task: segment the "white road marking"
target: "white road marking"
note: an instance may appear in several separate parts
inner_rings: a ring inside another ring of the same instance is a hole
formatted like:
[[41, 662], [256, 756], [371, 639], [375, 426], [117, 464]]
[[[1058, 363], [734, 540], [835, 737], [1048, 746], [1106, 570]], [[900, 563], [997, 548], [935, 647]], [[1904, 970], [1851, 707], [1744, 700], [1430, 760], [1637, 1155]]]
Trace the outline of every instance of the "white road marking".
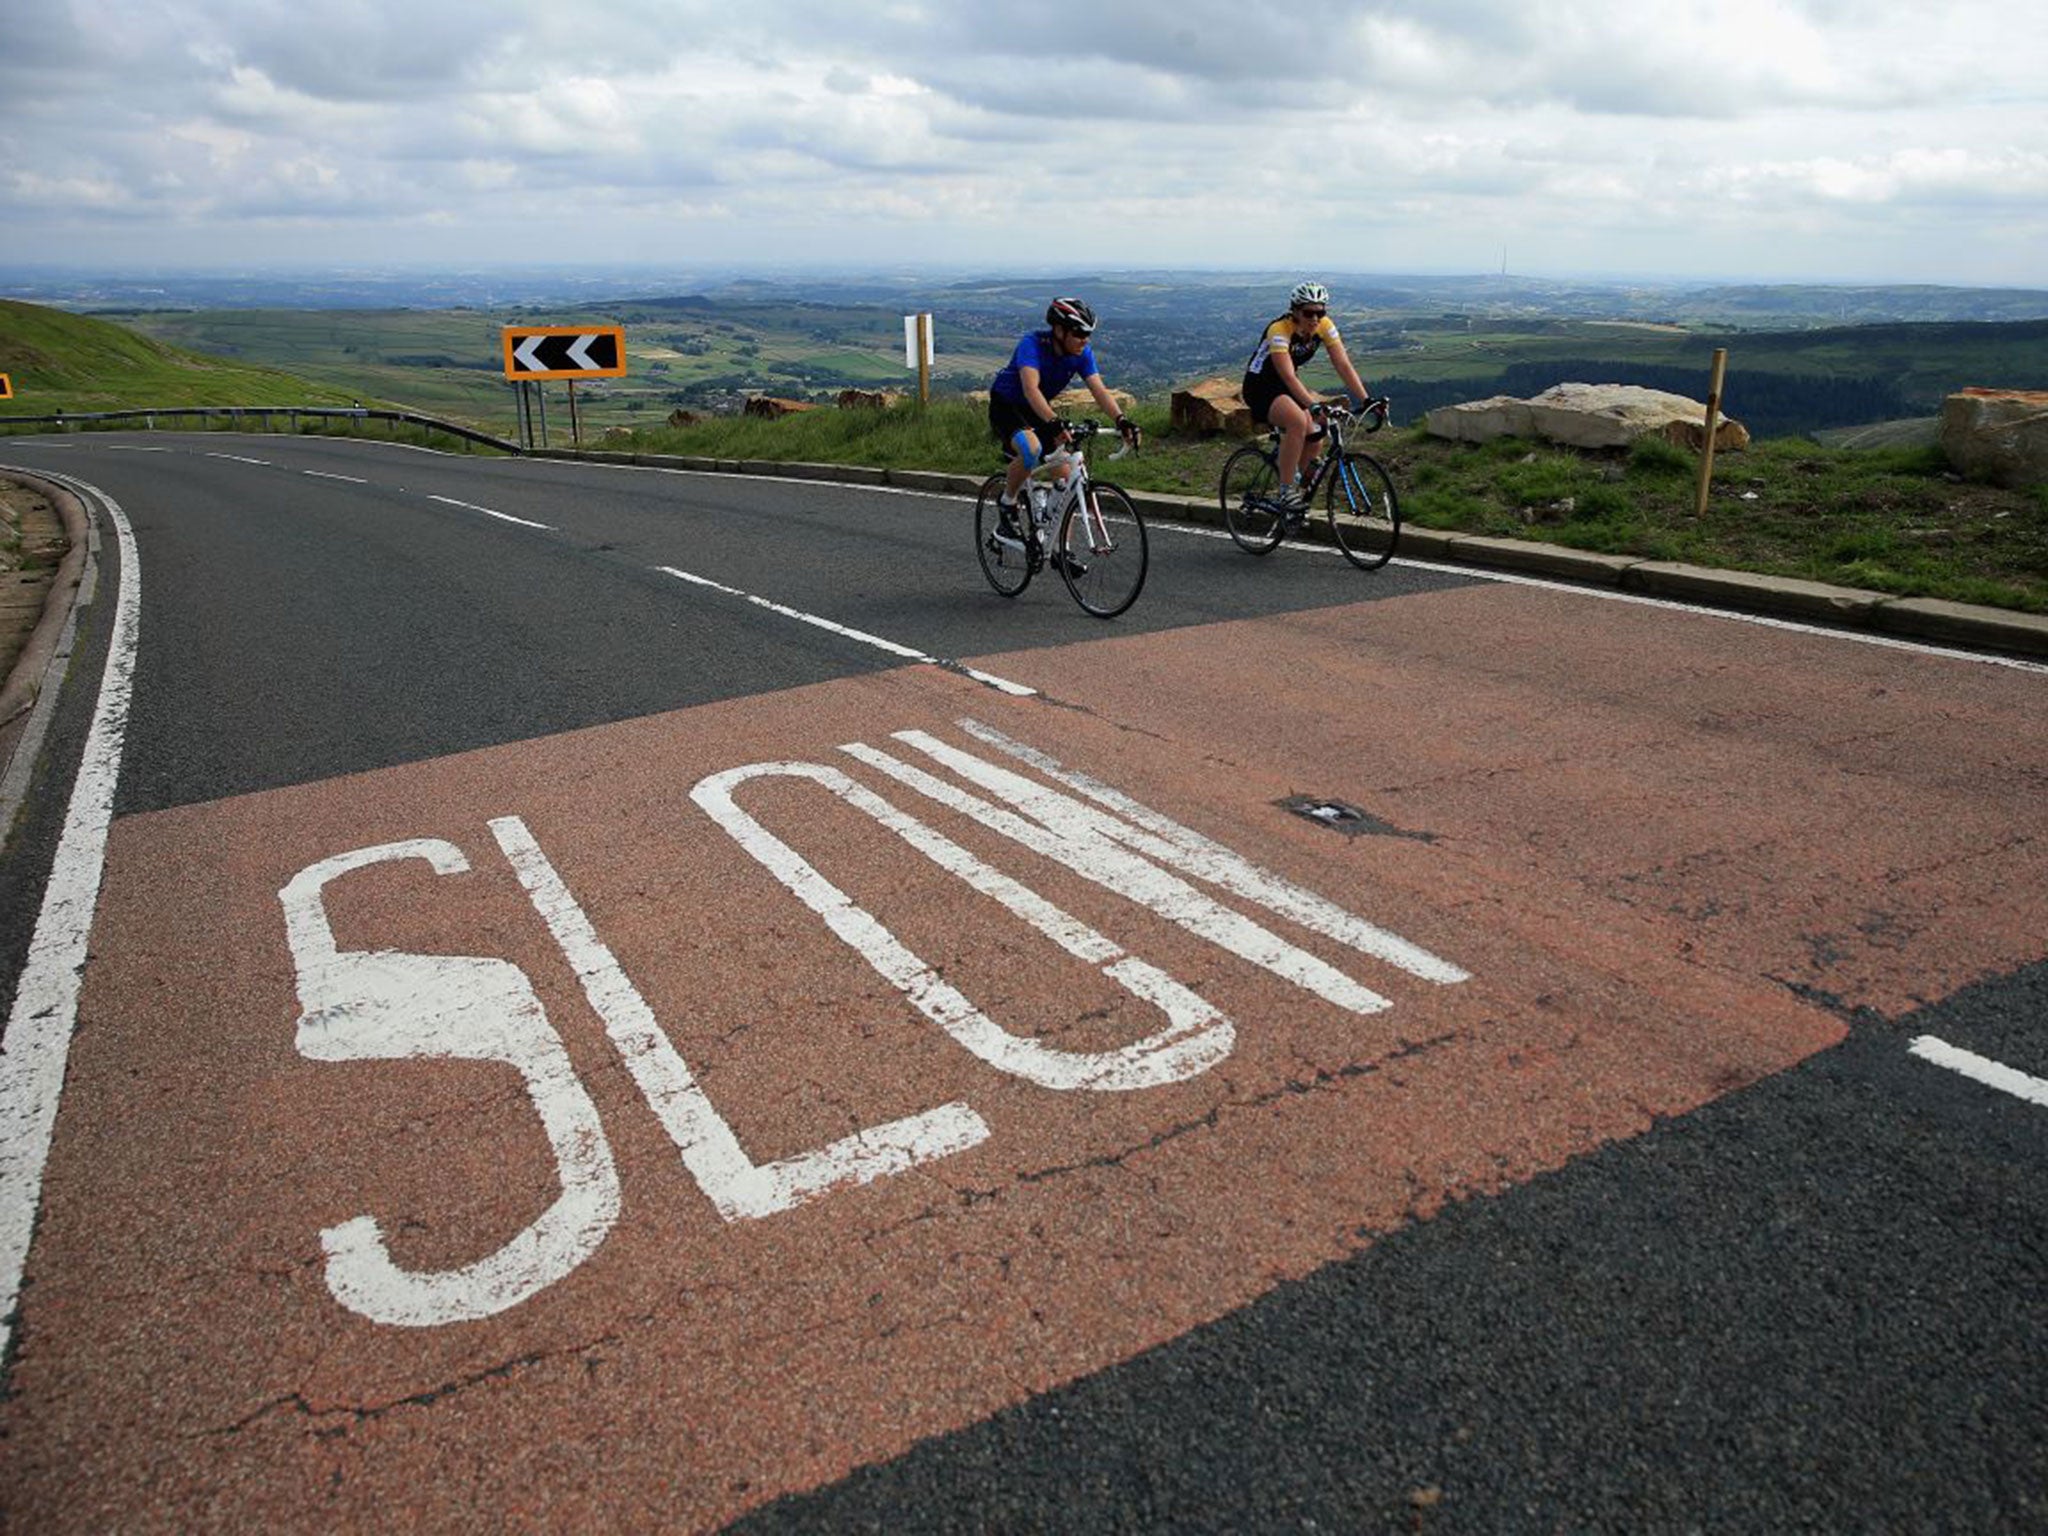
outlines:
[[2048, 1107], [2048, 1081], [2034, 1077], [1931, 1036], [1924, 1035], [1912, 1040], [1909, 1049], [1911, 1054], [2031, 1103]]
[[975, 1146], [990, 1135], [988, 1124], [966, 1104], [957, 1101], [879, 1125], [864, 1127], [824, 1147], [757, 1165], [709, 1100], [651, 1010], [519, 817], [491, 821], [493, 834], [569, 962], [634, 1079], [679, 1150], [684, 1165], [726, 1220], [761, 1219], [844, 1187], [866, 1183]]
[[487, 516], [521, 526], [549, 531], [553, 531], [550, 525], [531, 521], [491, 509], [444, 496], [430, 494], [428, 499], [445, 504], [480, 513]]
[[597, 1251], [622, 1209], [619, 1178], [599, 1116], [526, 974], [502, 958], [337, 949], [322, 893], [329, 882], [374, 863], [424, 859], [441, 875], [467, 872], [468, 858], [445, 840], [421, 839], [353, 850], [303, 868], [279, 893], [301, 1001], [295, 1047], [311, 1061], [340, 1062], [449, 1059], [503, 1063], [520, 1073], [556, 1159], [562, 1192], [546, 1211], [495, 1251], [471, 1263], [443, 1271], [408, 1271], [393, 1258], [376, 1217], [362, 1214], [321, 1231], [327, 1283], [338, 1302], [366, 1318], [391, 1326], [428, 1327], [489, 1317], [527, 1299], [571, 1272]]
[[310, 477], [323, 478], [355, 484], [368, 484], [368, 480], [348, 475], [319, 471], [307, 470], [301, 472]]
[[4, 1353], [18, 1299], [72, 1038], [89, 937], [103, 874], [105, 850], [132, 691], [140, 611], [140, 563], [130, 525], [118, 503], [86, 486], [105, 508], [118, 535], [120, 575], [108, 651], [94, 712], [45, 894], [0, 1050], [0, 1353]]
[[[998, 1069], [1052, 1090], [1131, 1091], [1194, 1078], [1227, 1057], [1236, 1039], [1232, 1022], [1194, 992], [952, 841], [834, 768], [807, 763], [773, 761], [711, 775], [694, 786], [691, 797], [739, 844], [823, 920], [829, 929], [966, 1050]], [[969, 887], [996, 900], [1046, 937], [1166, 1016], [1164, 1028], [1121, 1049], [1091, 1053], [1061, 1049], [1004, 1029], [791, 847], [736, 804], [732, 792], [741, 784], [766, 775], [810, 779], [877, 821]]]
[[[1092, 834], [1111, 837], [1140, 852], [1257, 903], [1274, 912], [1423, 979], [1440, 984], [1457, 984], [1469, 979], [1468, 971], [1340, 907], [1318, 894], [1248, 862], [1242, 856], [1082, 772], [981, 722], [964, 718], [957, 723], [969, 735], [1033, 767], [1114, 813], [1106, 816], [1051, 793], [1024, 788], [1030, 781], [1008, 775], [979, 782], [1069, 836]], [[954, 765], [975, 762], [961, 753]]]
[[773, 601], [700, 575], [669, 566], [654, 568], [676, 579], [736, 597], [772, 612], [911, 660], [957, 670], [990, 687], [1014, 696], [1036, 696], [1037, 690], [930, 654], [902, 644]]
[[210, 457], [266, 467], [274, 467], [272, 462], [236, 454], [214, 451], [208, 451], [206, 456]]
[[843, 743], [840, 750], [908, 787], [1100, 885], [1145, 906], [1172, 923], [1346, 1010], [1363, 1015], [1388, 1009], [1389, 1000], [1174, 876], [1071, 813], [1087, 808], [917, 731], [898, 731], [892, 736], [1002, 796], [1008, 804], [996, 805], [863, 743]]

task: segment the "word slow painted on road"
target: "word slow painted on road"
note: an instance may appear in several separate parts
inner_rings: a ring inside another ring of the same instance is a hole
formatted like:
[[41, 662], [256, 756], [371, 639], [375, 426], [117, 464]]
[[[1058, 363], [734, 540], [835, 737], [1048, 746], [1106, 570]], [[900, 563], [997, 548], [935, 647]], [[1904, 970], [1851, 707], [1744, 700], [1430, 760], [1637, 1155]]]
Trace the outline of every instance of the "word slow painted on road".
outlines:
[[[1132, 1092], [1197, 1077], [1229, 1056], [1236, 1038], [1233, 1022], [1197, 993], [919, 819], [837, 764], [775, 760], [713, 773], [694, 785], [690, 798], [720, 828], [934, 1024], [988, 1066], [1050, 1091]], [[341, 1305], [382, 1325], [428, 1327], [488, 1317], [531, 1299], [594, 1255], [621, 1215], [620, 1178], [597, 1111], [527, 974], [506, 959], [338, 949], [322, 896], [327, 885], [374, 864], [422, 859], [439, 875], [468, 871], [468, 856], [447, 840], [420, 838], [349, 850], [304, 867], [279, 892], [299, 997], [297, 1051], [321, 1063], [439, 1058], [502, 1063], [518, 1071], [554, 1155], [561, 1192], [545, 1212], [488, 1257], [454, 1269], [418, 1273], [395, 1264], [375, 1216], [362, 1215], [322, 1231], [327, 1287]], [[1468, 980], [1467, 972], [996, 729], [965, 719], [961, 730], [998, 756], [979, 755], [913, 729], [893, 734], [899, 753], [851, 742], [839, 750], [883, 779], [959, 814], [1338, 1008], [1364, 1015], [1389, 1008], [1387, 998], [1207, 892], [1212, 887], [1414, 976], [1444, 986]], [[872, 819], [918, 853], [1153, 1009], [1163, 1022], [1153, 1033], [1115, 1050], [1077, 1052], [1013, 1033], [978, 1007], [737, 801], [743, 786], [765, 778], [805, 781]], [[487, 828], [582, 984], [586, 997], [693, 1178], [725, 1221], [755, 1220], [955, 1154], [986, 1140], [991, 1129], [970, 1104], [956, 1101], [864, 1129], [810, 1151], [761, 1164], [752, 1161], [523, 821], [503, 815]], [[1041, 780], [1004, 765], [999, 756], [1038, 770]]]

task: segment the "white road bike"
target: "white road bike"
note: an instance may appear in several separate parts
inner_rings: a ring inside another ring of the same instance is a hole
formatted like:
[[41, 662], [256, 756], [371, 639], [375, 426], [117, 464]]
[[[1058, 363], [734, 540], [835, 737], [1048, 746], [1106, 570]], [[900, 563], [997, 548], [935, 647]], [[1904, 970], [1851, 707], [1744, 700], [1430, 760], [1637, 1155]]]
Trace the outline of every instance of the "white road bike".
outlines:
[[[999, 498], [1007, 480], [1004, 473], [992, 474], [980, 489], [975, 512], [976, 551], [988, 583], [1004, 597], [1017, 597], [1047, 563], [1058, 571], [1077, 604], [1088, 613], [1106, 619], [1122, 614], [1137, 598], [1146, 578], [1149, 556], [1147, 531], [1142, 515], [1122, 489], [1091, 477], [1081, 444], [1099, 433], [1114, 430], [1097, 421], [1069, 423], [1069, 445], [1048, 454], [1027, 480], [1017, 505], [1018, 528], [1005, 530], [1000, 521]], [[1119, 459], [1130, 449], [1124, 447], [1110, 456]]]

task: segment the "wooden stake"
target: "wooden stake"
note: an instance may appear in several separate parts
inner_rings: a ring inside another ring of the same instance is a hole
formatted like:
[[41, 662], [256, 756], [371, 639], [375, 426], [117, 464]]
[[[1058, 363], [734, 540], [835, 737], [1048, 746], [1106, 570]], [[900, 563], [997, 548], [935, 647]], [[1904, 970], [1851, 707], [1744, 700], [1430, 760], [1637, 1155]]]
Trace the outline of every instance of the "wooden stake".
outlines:
[[1713, 354], [1711, 378], [1705, 417], [1705, 436], [1696, 503], [1696, 516], [1704, 516], [1707, 510], [1711, 481], [1715, 442], [1719, 423], [1721, 395], [1727, 357], [1726, 348], [1717, 348]]

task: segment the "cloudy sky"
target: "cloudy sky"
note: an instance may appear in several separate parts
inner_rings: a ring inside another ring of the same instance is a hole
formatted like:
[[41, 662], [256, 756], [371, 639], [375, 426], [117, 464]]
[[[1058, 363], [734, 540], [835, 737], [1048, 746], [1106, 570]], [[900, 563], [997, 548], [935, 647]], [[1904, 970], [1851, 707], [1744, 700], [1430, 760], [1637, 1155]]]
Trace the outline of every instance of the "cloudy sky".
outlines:
[[1122, 0], [1100, 7], [945, 0], [0, 0], [0, 264], [481, 266], [512, 262], [932, 266], [1003, 270], [1201, 266], [1405, 273], [1514, 273], [2048, 286], [2048, 7], [1878, 0], [1394, 0], [1263, 5], [1237, 0]]

